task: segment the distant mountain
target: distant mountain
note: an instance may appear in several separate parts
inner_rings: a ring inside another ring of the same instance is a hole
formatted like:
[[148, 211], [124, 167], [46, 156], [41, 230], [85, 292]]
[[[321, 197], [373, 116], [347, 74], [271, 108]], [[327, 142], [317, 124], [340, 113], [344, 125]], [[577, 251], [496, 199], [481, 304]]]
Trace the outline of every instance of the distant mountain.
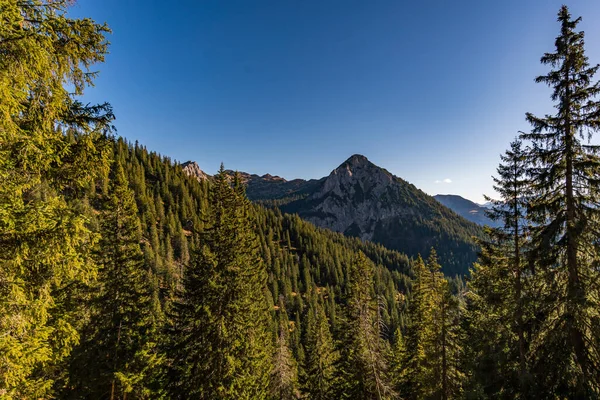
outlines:
[[[244, 172], [240, 172], [242, 179], [246, 184], [247, 189], [246, 192], [249, 199], [254, 201], [271, 200], [277, 200], [304, 197], [316, 190], [322, 180], [310, 180], [296, 179], [288, 181], [282, 177], [266, 174], [261, 176], [254, 174], [249, 174]], [[226, 171], [231, 175], [235, 172], [233, 171]]]
[[[310, 180], [296, 179], [288, 181], [282, 177], [266, 174], [261, 176], [244, 172], [239, 172], [240, 175], [247, 188], [246, 192], [249, 199], [253, 201], [276, 200], [286, 199], [289, 201], [305, 196], [310, 193], [312, 193], [319, 184], [321, 180]], [[188, 161], [181, 164], [183, 171], [189, 176], [195, 177], [197, 180], [201, 181], [212, 178], [211, 176], [202, 171], [195, 161]], [[230, 177], [237, 171], [230, 170], [225, 171]]]
[[482, 204], [478, 204], [482, 207], [488, 209], [492, 208], [493, 204], [491, 201], [489, 201]]
[[[461, 217], [409, 183], [370, 162], [367, 158], [361, 155], [354, 155], [332, 171], [329, 176], [316, 182], [312, 193], [303, 198], [284, 204], [280, 207], [284, 212], [295, 213], [318, 226], [323, 227], [352, 236], [380, 243], [389, 248], [401, 251], [411, 256], [419, 254], [425, 257], [429, 254], [431, 247], [435, 247], [447, 274], [465, 273], [476, 258], [476, 247], [472, 237], [482, 234], [481, 228]], [[251, 191], [251, 183], [247, 188]]]
[[[241, 176], [247, 187], [247, 195], [251, 200], [278, 207], [285, 213], [296, 213], [302, 218], [319, 226], [354, 237], [375, 242], [413, 257], [421, 254], [424, 258], [428, 256], [432, 247], [436, 248], [445, 272], [450, 275], [466, 273], [476, 258], [477, 247], [472, 237], [482, 235], [481, 227], [461, 216], [411, 184], [370, 162], [366, 157], [356, 154], [348, 159], [324, 178], [308, 180], [296, 179], [288, 181], [281, 177], [268, 174], [262, 176], [240, 172]], [[200, 172], [189, 162], [181, 165], [191, 165], [185, 171], [201, 180], [209, 176]]]
[[481, 225], [497, 226], [497, 222], [492, 220], [487, 217], [485, 212], [487, 208], [462, 197], [457, 195], [441, 195], [439, 194], [434, 196], [437, 201], [449, 208], [459, 215], [468, 220]]

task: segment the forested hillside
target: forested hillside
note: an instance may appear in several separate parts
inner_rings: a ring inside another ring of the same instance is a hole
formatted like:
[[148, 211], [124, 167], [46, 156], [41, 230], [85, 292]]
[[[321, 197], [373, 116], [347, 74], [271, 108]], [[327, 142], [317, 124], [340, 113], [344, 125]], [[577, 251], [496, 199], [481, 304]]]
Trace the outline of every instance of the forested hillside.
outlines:
[[[179, 163], [115, 136], [113, 111], [109, 104], [84, 104], [78, 100], [94, 79], [92, 67], [105, 60], [108, 26], [68, 17], [69, 0], [0, 1], [0, 389], [0, 399], [368, 399], [592, 399], [600, 397], [600, 285], [598, 233], [600, 220], [600, 149], [584, 140], [600, 128], [600, 84], [592, 79], [600, 66], [589, 66], [582, 35], [565, 5], [559, 11], [560, 32], [553, 51], [540, 60], [551, 70], [536, 80], [551, 87], [556, 114], [542, 117], [526, 114], [532, 130], [517, 137], [502, 157], [494, 182], [500, 198], [494, 201], [489, 216], [500, 225], [478, 238], [481, 251], [467, 282], [446, 277], [435, 247], [413, 258], [368, 241], [319, 228], [297, 216], [249, 202], [242, 175], [221, 169], [209, 180], [190, 177]], [[323, 188], [334, 207], [339, 180], [332, 179]], [[379, 170], [377, 179], [393, 182], [393, 178]], [[361, 198], [362, 188], [355, 187], [350, 195]]]
[[[240, 172], [240, 176], [246, 187], [248, 199], [268, 207], [277, 207], [285, 213], [296, 214], [318, 226], [340, 232], [349, 237], [355, 237], [375, 242], [413, 257], [420, 255], [427, 256], [432, 248], [436, 248], [446, 274], [450, 276], [465, 276], [478, 255], [475, 238], [483, 236], [483, 229], [475, 223], [480, 222], [497, 225], [483, 214], [474, 220], [471, 215], [423, 192], [411, 184], [369, 161], [366, 157], [357, 154], [352, 156], [332, 171], [329, 176], [316, 180], [297, 179], [288, 181], [278, 176], [266, 175], [261, 176]], [[202, 181], [207, 179], [207, 174], [199, 169], [195, 162], [185, 162], [186, 173]], [[227, 171], [230, 176], [234, 171]]]

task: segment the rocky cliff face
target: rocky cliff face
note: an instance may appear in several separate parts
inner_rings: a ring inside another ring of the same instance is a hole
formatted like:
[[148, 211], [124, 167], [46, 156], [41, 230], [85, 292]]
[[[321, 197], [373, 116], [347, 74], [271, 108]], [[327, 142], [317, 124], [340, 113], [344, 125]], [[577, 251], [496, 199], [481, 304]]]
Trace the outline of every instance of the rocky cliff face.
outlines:
[[197, 163], [194, 161], [188, 161], [182, 164], [181, 164], [183, 171], [189, 176], [195, 177], [198, 181], [202, 181], [207, 180], [210, 176], [202, 171], [199, 167]]
[[395, 192], [394, 187], [395, 177], [388, 172], [374, 165], [365, 157], [361, 155], [354, 155], [330, 173], [318, 190], [308, 199], [312, 206], [310, 212], [305, 213], [306, 219], [318, 225], [335, 231], [342, 232], [368, 240], [372, 240], [377, 221], [391, 217], [397, 213], [391, 202]]
[[435, 246], [447, 273], [465, 273], [476, 257], [476, 247], [471, 237], [482, 233], [478, 226], [462, 218], [411, 184], [372, 163], [363, 155], [353, 155], [322, 180], [312, 193], [305, 198], [281, 206], [283, 212], [297, 213], [303, 218], [319, 226], [363, 239], [374, 241], [412, 256], [420, 254], [424, 257], [428, 255], [431, 248]]

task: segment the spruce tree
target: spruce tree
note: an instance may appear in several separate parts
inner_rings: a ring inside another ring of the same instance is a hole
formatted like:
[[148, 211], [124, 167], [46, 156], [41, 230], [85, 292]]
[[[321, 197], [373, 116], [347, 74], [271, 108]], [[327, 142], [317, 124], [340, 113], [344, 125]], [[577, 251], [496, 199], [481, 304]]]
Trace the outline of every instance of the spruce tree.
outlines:
[[489, 218], [501, 224], [496, 228], [486, 227], [487, 240], [480, 240], [481, 252], [479, 262], [475, 264], [469, 284], [469, 344], [478, 356], [471, 360], [471, 369], [477, 385], [488, 395], [503, 393], [526, 398], [528, 393], [532, 393], [529, 388], [528, 343], [532, 328], [532, 313], [536, 300], [532, 295], [534, 289], [533, 272], [527, 266], [524, 254], [527, 244], [528, 224], [526, 218], [529, 194], [529, 184], [525, 176], [526, 156], [521, 140], [515, 140], [501, 158], [502, 162], [497, 169], [498, 176], [494, 178], [494, 189], [499, 195], [499, 201], [486, 196], [487, 200], [492, 202], [492, 207], [488, 213]]
[[173, 315], [174, 324], [172, 332], [176, 343], [172, 350], [171, 391], [172, 398], [231, 399], [265, 399], [268, 395], [269, 381], [272, 364], [273, 346], [270, 331], [270, 316], [265, 296], [267, 273], [259, 255], [259, 245], [253, 229], [254, 221], [250, 205], [244, 194], [239, 177], [235, 179], [233, 189], [222, 165], [211, 188], [206, 231], [201, 235], [202, 247], [193, 255], [191, 264], [184, 273], [184, 289]]
[[451, 292], [449, 283], [441, 272], [441, 267], [437, 260], [436, 252], [433, 248], [426, 264], [420, 257], [415, 265], [411, 297], [408, 309], [408, 323], [403, 334], [396, 338], [394, 361], [396, 384], [402, 396], [409, 399], [444, 399], [457, 398], [461, 394], [464, 377], [459, 360], [462, 352], [460, 333], [458, 300]]
[[430, 334], [429, 330], [431, 326], [433, 304], [432, 303], [431, 285], [430, 280], [431, 276], [422, 258], [419, 255], [413, 267], [413, 278], [407, 312], [407, 325], [401, 335], [396, 338], [395, 355], [395, 376], [396, 386], [402, 398], [411, 399], [418, 399], [426, 397], [426, 391], [431, 381], [431, 370], [427, 362], [427, 338]]
[[103, 137], [113, 118], [110, 105], [86, 106], [77, 100], [97, 74], [89, 72], [91, 65], [103, 61], [108, 48], [105, 36], [109, 29], [89, 19], [72, 19], [65, 15], [70, 0], [47, 0], [24, 1], [0, 0], [0, 100], [0, 336], [0, 386], [4, 398], [44, 398], [50, 396], [53, 381], [64, 371], [60, 366], [78, 340], [77, 321], [72, 309], [63, 302], [70, 300], [67, 290], [93, 277], [94, 268], [90, 255], [96, 236], [90, 231], [84, 209], [79, 203], [93, 179], [99, 174], [105, 173], [108, 165]]
[[374, 268], [372, 262], [360, 251], [355, 257], [348, 270], [347, 323], [345, 336], [340, 353], [342, 357], [342, 375], [339, 397], [353, 399], [357, 398], [379, 400], [396, 398], [388, 373], [387, 359], [388, 349], [386, 343], [381, 339], [382, 327], [378, 300], [375, 296], [373, 286]]
[[600, 392], [600, 336], [597, 329], [600, 298], [598, 261], [598, 234], [600, 226], [600, 190], [600, 147], [588, 143], [600, 127], [600, 103], [596, 100], [600, 90], [600, 85], [592, 79], [600, 66], [590, 66], [584, 48], [584, 33], [576, 30], [581, 18], [572, 19], [567, 7], [563, 6], [559, 11], [560, 33], [555, 42], [555, 52], [543, 54], [540, 62], [551, 67], [550, 73], [536, 78], [536, 82], [543, 83], [551, 87], [556, 110], [555, 114], [538, 117], [528, 112], [527, 119], [532, 126], [532, 131], [521, 136], [531, 142], [531, 149], [528, 155], [528, 175], [532, 182], [533, 196], [529, 213], [532, 224], [530, 260], [536, 264], [545, 286], [543, 325], [531, 344], [533, 361], [539, 369], [547, 369], [547, 385], [556, 387], [557, 392], [567, 396], [598, 396]]
[[273, 361], [273, 369], [271, 373], [271, 398], [275, 400], [287, 400], [299, 398], [298, 383], [298, 365], [291, 351], [289, 343], [290, 324], [287, 315], [284, 297], [280, 296], [278, 306], [278, 318], [279, 322], [277, 332], [277, 337], [275, 341], [275, 345]]
[[[320, 400], [334, 399], [335, 372], [336, 366], [339, 359], [339, 355], [335, 348], [329, 322], [325, 313], [322, 296], [313, 292], [312, 300], [309, 304], [307, 317], [306, 340], [306, 353], [304, 369], [304, 375], [302, 381], [302, 391], [309, 399]], [[312, 291], [316, 293], [316, 286]]]
[[438, 398], [443, 400], [458, 398], [461, 393], [464, 378], [459, 361], [462, 350], [460, 339], [460, 314], [458, 298], [453, 295], [448, 281], [441, 272], [441, 266], [438, 262], [436, 251], [432, 249], [428, 259], [427, 266], [432, 276], [434, 303], [433, 335], [430, 347], [431, 354], [429, 362], [432, 366], [433, 377], [432, 398]]
[[72, 392], [79, 396], [116, 399], [123, 399], [127, 397], [142, 398], [151, 397], [152, 372], [159, 367], [161, 359], [157, 352], [157, 322], [153, 314], [151, 281], [148, 269], [145, 264], [141, 247], [141, 230], [135, 200], [121, 164], [116, 161], [111, 176], [109, 193], [101, 212], [101, 238], [98, 248], [98, 260], [99, 270], [96, 284], [91, 287], [94, 295], [89, 306], [91, 310], [88, 325], [83, 331], [81, 344], [74, 352], [69, 383]]

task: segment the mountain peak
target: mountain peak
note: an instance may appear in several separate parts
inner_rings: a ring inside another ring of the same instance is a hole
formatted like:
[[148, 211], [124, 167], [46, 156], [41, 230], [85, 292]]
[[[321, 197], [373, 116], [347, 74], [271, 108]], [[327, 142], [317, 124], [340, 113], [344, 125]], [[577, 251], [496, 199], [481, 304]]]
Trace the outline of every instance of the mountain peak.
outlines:
[[285, 204], [281, 207], [284, 212], [297, 214], [315, 225], [362, 239], [376, 242], [407, 253], [412, 256], [419, 254], [427, 255], [433, 245], [439, 248], [438, 243], [460, 243], [462, 260], [456, 256], [457, 248], [454, 244], [440, 249], [440, 258], [445, 264], [448, 272], [465, 271], [462, 267], [475, 259], [475, 249], [471, 237], [478, 234], [480, 228], [464, 219], [409, 183], [371, 162], [364, 155], [356, 154], [350, 157], [334, 170], [307, 196]]
[[366, 156], [359, 154], [355, 154], [351, 156], [345, 161], [348, 163], [365, 163], [369, 162], [369, 161]]
[[199, 181], [202, 181], [208, 179], [209, 175], [203, 172], [195, 161], [189, 161], [182, 163], [181, 166], [184, 172], [188, 175], [194, 177]]
[[340, 167], [361, 167], [368, 166], [372, 164], [366, 157], [360, 154], [354, 154], [341, 164]]
[[261, 178], [268, 181], [279, 182], [283, 182], [283, 183], [287, 182], [286, 179], [276, 175], [275, 176], [268, 173], [262, 176], [261, 177]]
[[442, 195], [438, 194], [433, 197], [442, 204], [464, 218], [480, 225], [488, 225], [494, 227], [499, 226], [498, 222], [489, 219], [486, 213], [486, 208], [458, 195], [448, 194]]
[[330, 177], [347, 177], [341, 179], [347, 179], [363, 181], [377, 181], [388, 183], [393, 179], [393, 176], [387, 171], [369, 161], [365, 156], [358, 154], [354, 154], [331, 172]]

